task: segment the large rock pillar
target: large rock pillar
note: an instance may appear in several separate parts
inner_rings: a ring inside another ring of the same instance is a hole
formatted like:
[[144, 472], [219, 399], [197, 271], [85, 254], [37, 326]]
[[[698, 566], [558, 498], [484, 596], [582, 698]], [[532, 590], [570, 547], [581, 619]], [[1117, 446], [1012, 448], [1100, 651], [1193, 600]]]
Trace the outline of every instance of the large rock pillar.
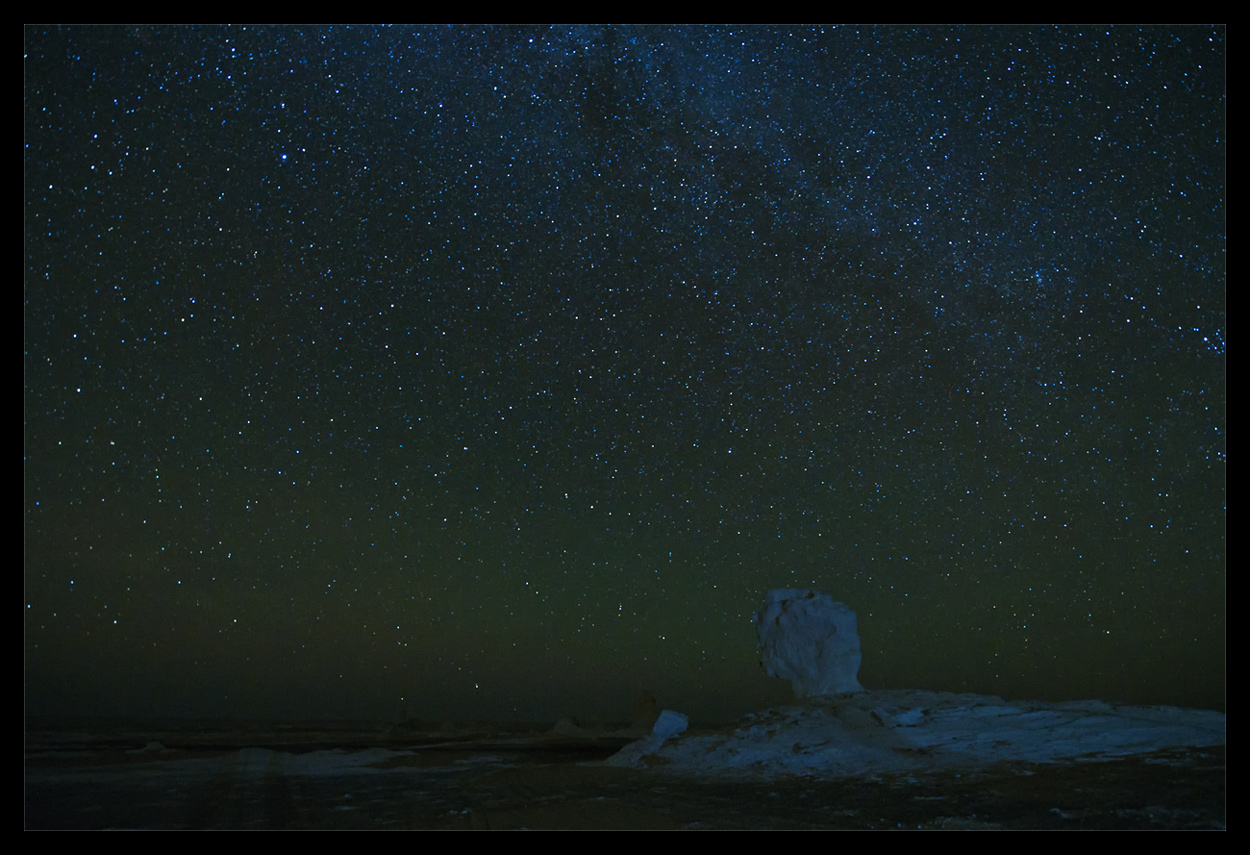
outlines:
[[776, 589], [769, 592], [763, 608], [754, 618], [758, 630], [761, 664], [768, 675], [788, 679], [791, 683], [798, 698], [863, 691], [857, 677], [861, 661], [861, 649], [855, 613], [845, 605], [824, 594], [808, 589]]

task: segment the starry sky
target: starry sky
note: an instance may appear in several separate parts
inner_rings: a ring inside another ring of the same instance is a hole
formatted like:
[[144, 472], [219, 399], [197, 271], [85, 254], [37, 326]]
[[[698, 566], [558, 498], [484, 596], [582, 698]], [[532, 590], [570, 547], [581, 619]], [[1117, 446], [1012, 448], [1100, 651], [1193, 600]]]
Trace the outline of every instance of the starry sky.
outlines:
[[1224, 707], [1226, 667], [1226, 31], [1222, 28], [27, 28], [23, 31], [24, 676], [26, 714], [271, 717], [631, 717], [640, 689], [691, 715], [723, 719], [789, 697], [789, 686], [760, 673], [751, 616], [771, 587], [817, 587], [858, 612], [865, 686]]

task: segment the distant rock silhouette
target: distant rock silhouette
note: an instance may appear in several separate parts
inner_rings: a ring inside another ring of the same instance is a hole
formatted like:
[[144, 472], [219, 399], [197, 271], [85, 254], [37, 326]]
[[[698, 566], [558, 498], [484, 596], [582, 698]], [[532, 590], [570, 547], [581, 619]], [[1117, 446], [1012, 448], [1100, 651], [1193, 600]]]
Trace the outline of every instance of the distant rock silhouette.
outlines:
[[661, 711], [655, 695], [649, 691], [643, 689], [635, 703], [633, 727], [650, 731], [657, 720]]

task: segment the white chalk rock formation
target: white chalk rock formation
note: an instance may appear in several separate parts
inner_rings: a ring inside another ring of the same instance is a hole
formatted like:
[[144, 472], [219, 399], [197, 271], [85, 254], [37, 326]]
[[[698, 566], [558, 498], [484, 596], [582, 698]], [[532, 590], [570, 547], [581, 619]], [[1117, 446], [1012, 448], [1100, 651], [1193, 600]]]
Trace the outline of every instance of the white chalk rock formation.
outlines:
[[644, 762], [644, 758], [656, 752], [671, 738], [685, 732], [688, 726], [688, 719], [686, 715], [669, 710], [663, 710], [659, 714], [650, 734], [627, 745], [604, 762], [609, 765], [624, 766], [638, 765]]
[[669, 710], [662, 710], [653, 727], [652, 733], [662, 741], [685, 732], [688, 726], [688, 717], [683, 714]]
[[864, 690], [856, 678], [862, 660], [855, 613], [845, 605], [835, 601], [828, 595], [808, 589], [776, 589], [769, 592], [763, 609], [755, 616], [759, 637], [761, 664], [768, 675], [789, 679], [798, 698], [858, 692]]
[[[1088, 762], [1176, 749], [1227, 744], [1224, 713], [1173, 708], [1116, 706], [1099, 701], [1062, 702], [1006, 701], [993, 696], [910, 690], [868, 690], [760, 712], [719, 731], [673, 739], [643, 749], [635, 742], [617, 755], [615, 765], [654, 768], [680, 774], [734, 773], [763, 778], [813, 775], [834, 778], [988, 767], [1007, 762]], [[1147, 762], [1182, 766], [1190, 752], [1179, 752], [1169, 757], [1156, 756]]]

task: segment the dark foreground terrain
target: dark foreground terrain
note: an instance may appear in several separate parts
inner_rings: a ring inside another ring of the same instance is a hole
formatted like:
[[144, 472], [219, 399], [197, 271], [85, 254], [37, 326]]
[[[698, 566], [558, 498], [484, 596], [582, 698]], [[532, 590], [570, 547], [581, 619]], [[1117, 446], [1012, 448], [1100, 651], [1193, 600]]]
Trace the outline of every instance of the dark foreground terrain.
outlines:
[[136, 742], [135, 736], [86, 739], [27, 734], [24, 819], [26, 828], [102, 828], [723, 829], [1012, 828], [1223, 829], [1226, 821], [1225, 747], [1177, 750], [1102, 762], [1082, 760], [1055, 764], [1016, 764], [975, 772], [885, 776], [837, 780], [795, 777], [764, 782], [707, 777], [679, 777], [652, 770], [619, 769], [592, 765], [619, 748], [622, 738], [559, 738], [519, 735], [416, 741], [343, 731], [202, 734]]

